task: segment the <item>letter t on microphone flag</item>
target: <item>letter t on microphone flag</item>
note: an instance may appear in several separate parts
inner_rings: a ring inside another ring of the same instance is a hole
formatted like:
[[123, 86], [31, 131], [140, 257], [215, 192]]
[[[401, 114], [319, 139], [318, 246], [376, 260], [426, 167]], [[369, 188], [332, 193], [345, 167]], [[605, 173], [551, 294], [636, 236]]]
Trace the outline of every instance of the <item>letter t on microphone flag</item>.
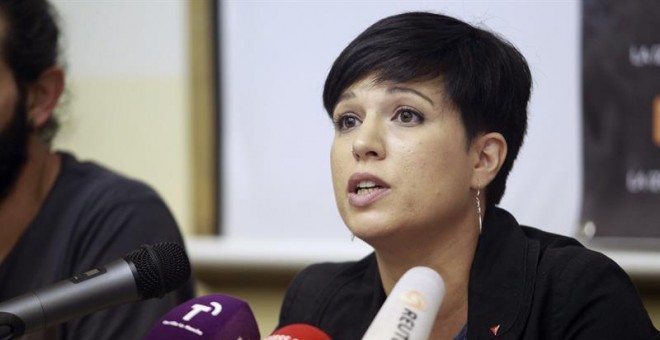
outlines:
[[230, 296], [219, 294], [212, 294], [192, 299], [176, 307], [163, 316], [151, 329], [144, 339], [149, 340], [186, 340], [190, 339], [201, 340], [219, 340], [223, 339], [239, 340], [260, 340], [260, 335], [255, 318], [248, 304], [244, 301]]

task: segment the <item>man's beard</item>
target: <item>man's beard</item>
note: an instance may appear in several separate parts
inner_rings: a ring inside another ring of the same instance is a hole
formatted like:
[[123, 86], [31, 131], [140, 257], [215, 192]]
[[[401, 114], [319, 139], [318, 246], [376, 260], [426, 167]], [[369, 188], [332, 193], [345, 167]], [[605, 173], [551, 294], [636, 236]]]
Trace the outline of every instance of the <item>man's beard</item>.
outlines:
[[13, 188], [28, 158], [28, 139], [30, 132], [28, 125], [27, 118], [26, 102], [23, 95], [19, 95], [19, 99], [16, 106], [13, 116], [3, 130], [0, 130], [0, 204], [5, 200]]

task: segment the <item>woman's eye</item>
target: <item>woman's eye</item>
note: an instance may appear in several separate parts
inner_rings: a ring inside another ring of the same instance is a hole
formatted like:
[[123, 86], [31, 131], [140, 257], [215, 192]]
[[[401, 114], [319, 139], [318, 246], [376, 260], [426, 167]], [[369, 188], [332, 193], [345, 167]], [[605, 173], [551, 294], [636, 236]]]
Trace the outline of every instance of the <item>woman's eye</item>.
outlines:
[[398, 121], [406, 125], [415, 125], [421, 123], [423, 120], [422, 115], [411, 109], [402, 109], [397, 111], [395, 115], [392, 120]]
[[349, 130], [359, 125], [360, 122], [358, 118], [352, 115], [345, 115], [338, 117], [336, 121], [335, 122], [336, 128], [340, 131], [344, 131]]

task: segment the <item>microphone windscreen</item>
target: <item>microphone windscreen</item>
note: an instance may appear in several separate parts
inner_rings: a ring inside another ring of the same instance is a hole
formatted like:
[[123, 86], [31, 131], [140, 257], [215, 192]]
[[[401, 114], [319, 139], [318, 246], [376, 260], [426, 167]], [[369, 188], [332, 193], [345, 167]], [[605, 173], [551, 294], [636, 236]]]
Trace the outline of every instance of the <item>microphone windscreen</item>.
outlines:
[[364, 335], [363, 340], [400, 339], [428, 339], [432, 330], [437, 314], [445, 294], [445, 288], [443, 278], [434, 270], [427, 267], [415, 267], [408, 270], [397, 282]]
[[184, 340], [193, 339], [198, 340], [202, 339], [207, 340], [235, 339], [250, 340], [260, 340], [260, 335], [257, 323], [249, 306], [245, 301], [226, 295], [216, 293], [192, 299], [176, 307], [163, 316], [151, 329], [144, 339], [149, 340]]
[[331, 340], [331, 337], [321, 330], [313, 326], [305, 324], [291, 324], [280, 328], [264, 339], [265, 340]]
[[163, 242], [150, 245], [143, 245], [139, 248], [125, 255], [123, 258], [134, 265], [137, 272], [136, 283], [138, 293], [142, 299], [148, 299], [156, 297], [161, 298], [167, 293], [182, 286], [189, 279], [191, 271], [189, 261], [183, 246], [172, 242]]

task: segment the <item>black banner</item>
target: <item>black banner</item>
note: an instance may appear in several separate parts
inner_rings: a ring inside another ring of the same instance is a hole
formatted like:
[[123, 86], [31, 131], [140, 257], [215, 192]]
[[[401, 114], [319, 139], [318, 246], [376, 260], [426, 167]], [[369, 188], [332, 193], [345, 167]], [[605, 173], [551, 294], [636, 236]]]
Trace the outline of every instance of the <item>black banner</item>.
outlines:
[[582, 56], [583, 92], [584, 184], [582, 218], [585, 234], [595, 237], [660, 238], [660, 0], [583, 0]]

